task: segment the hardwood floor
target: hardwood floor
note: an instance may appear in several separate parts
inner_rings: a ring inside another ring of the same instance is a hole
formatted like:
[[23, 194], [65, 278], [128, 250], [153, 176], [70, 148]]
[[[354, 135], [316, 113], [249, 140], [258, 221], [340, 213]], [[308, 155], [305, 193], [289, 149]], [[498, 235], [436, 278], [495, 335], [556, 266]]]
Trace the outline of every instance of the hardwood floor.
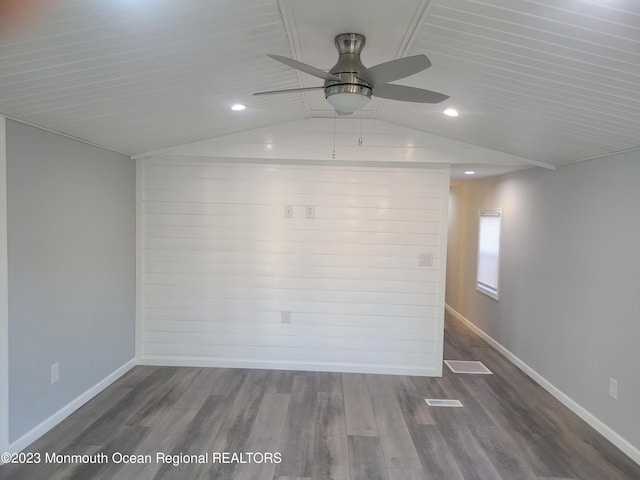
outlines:
[[[0, 468], [0, 480], [119, 479], [365, 480], [470, 480], [474, 479], [531, 480], [555, 479], [606, 480], [640, 480], [640, 468], [459, 322], [447, 316], [445, 335], [445, 359], [481, 360], [495, 375], [452, 374], [446, 367], [442, 378], [236, 369], [137, 367], [27, 449], [41, 454], [40, 465], [6, 465]], [[45, 463], [53, 452], [63, 455], [83, 455], [100, 463]], [[452, 398], [462, 401], [464, 408], [428, 407], [423, 398]], [[118, 463], [124, 455], [139, 455], [143, 463]], [[179, 457], [156, 458], [160, 452]], [[188, 459], [205, 463], [184, 463]]]

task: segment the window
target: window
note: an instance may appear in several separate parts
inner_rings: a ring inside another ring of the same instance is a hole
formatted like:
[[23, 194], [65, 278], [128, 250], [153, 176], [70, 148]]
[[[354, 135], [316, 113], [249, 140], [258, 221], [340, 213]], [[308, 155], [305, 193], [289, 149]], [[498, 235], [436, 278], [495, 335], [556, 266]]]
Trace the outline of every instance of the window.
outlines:
[[499, 299], [499, 270], [500, 236], [502, 210], [481, 210], [479, 217], [478, 251], [477, 278], [476, 286], [478, 290], [497, 300]]

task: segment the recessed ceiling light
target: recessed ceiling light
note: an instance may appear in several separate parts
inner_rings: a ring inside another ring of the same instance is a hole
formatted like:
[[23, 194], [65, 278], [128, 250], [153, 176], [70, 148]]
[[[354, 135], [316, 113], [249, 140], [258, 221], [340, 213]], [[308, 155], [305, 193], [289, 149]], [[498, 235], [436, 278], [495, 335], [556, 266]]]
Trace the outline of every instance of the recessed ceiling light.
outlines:
[[452, 108], [447, 108], [443, 113], [448, 116], [453, 117], [457, 117], [458, 115], [458, 111]]
[[475, 171], [474, 171], [468, 170], [470, 171], [465, 171], [464, 174], [467, 175], [474, 175], [475, 173]]
[[231, 110], [236, 111], [241, 111], [247, 108], [246, 107], [246, 106], [242, 104], [236, 104], [231, 107]]

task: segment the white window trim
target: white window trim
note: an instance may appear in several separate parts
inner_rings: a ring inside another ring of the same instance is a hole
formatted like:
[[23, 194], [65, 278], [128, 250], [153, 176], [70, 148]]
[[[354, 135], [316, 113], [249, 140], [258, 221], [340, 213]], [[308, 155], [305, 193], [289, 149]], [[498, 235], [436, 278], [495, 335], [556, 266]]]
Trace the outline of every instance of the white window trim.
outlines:
[[[476, 265], [476, 290], [498, 301], [500, 296], [500, 268], [502, 225], [502, 209], [484, 209], [479, 211], [478, 222], [478, 241]], [[479, 270], [478, 265], [480, 257], [480, 224], [483, 217], [496, 217], [500, 218], [500, 230], [498, 240], [497, 276], [496, 277], [496, 287], [494, 290], [491, 286], [484, 284], [478, 280], [478, 276]]]

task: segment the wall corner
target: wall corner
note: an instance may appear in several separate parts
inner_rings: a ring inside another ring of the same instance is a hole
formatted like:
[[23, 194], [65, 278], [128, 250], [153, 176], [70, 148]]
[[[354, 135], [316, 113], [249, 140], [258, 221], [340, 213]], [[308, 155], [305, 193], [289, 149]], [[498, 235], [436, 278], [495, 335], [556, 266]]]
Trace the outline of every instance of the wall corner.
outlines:
[[8, 352], [9, 345], [8, 336], [8, 270], [7, 227], [7, 165], [6, 118], [0, 115], [0, 452], [7, 451], [9, 444], [9, 376], [8, 365], [9, 361]]

